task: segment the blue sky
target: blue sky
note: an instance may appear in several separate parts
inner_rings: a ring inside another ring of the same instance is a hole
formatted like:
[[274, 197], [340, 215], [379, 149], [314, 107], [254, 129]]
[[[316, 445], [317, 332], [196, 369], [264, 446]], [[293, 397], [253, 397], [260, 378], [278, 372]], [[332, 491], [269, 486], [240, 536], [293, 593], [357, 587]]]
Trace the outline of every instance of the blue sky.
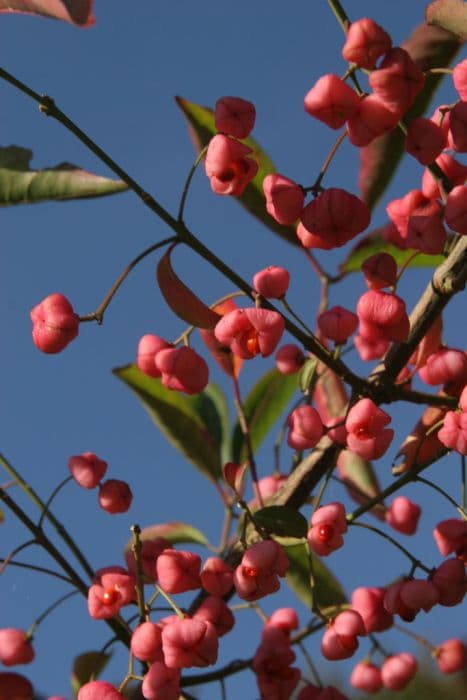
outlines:
[[[223, 513], [214, 489], [167, 444], [134, 398], [109, 371], [134, 359], [139, 336], [151, 331], [173, 340], [183, 329], [183, 323], [170, 314], [155, 283], [155, 256], [145, 260], [128, 278], [109, 310], [102, 328], [86, 323], [76, 341], [60, 355], [49, 357], [38, 352], [31, 342], [29, 310], [48, 293], [62, 291], [82, 315], [94, 309], [123, 267], [140, 251], [171, 233], [130, 193], [106, 199], [5, 208], [2, 212], [0, 270], [2, 335], [0, 449], [44, 498], [67, 473], [67, 457], [90, 449], [109, 462], [109, 476], [130, 480], [135, 502], [127, 515], [112, 517], [97, 508], [96, 495], [69, 484], [55, 502], [55, 513], [68, 524], [95, 567], [121, 563], [130, 525], [180, 520], [192, 523], [216, 542]], [[64, 110], [172, 213], [176, 212], [183, 183], [195, 155], [184, 122], [174, 100], [175, 94], [211, 107], [220, 95], [239, 95], [256, 103], [257, 119], [254, 136], [274, 160], [277, 169], [304, 184], [313, 182], [336, 135], [303, 112], [303, 97], [321, 74], [346, 69], [340, 54], [342, 32], [324, 0], [290, 5], [276, 0], [242, 3], [163, 1], [149, 3], [97, 2], [95, 27], [88, 30], [34, 17], [2, 16], [2, 65], [39, 92], [51, 95]], [[284, 264], [292, 273], [290, 302], [313, 324], [320, 289], [303, 256], [250, 217], [230, 198], [215, 197], [201, 169], [195, 176], [185, 212], [190, 228], [246, 279], [268, 264]], [[68, 695], [71, 658], [83, 650], [100, 647], [109, 636], [103, 625], [88, 618], [83, 601], [75, 598], [45, 621], [36, 636], [37, 661], [24, 671], [43, 693]], [[17, 144], [34, 150], [33, 165], [38, 168], [67, 161], [101, 174], [111, 174], [59, 124], [40, 115], [33, 102], [1, 82], [2, 145]], [[357, 585], [380, 585], [406, 571], [406, 562], [387, 545], [355, 531], [346, 547], [328, 561], [349, 592]], [[25, 627], [65, 590], [58, 581], [8, 568], [0, 580], [1, 626]], [[399, 44], [422, 18], [424, 2], [352, 0], [345, 4], [350, 17], [373, 16]], [[433, 565], [440, 561], [430, 533], [437, 520], [456, 516], [454, 511], [427, 490], [411, 487], [405, 493], [421, 503], [423, 511], [419, 534], [404, 543]], [[208, 303], [233, 290], [230, 284], [187, 250], [176, 253], [176, 270]], [[443, 608], [419, 617], [417, 629], [437, 642], [459, 633], [459, 610]], [[358, 151], [344, 143], [325, 182], [357, 193]], [[221, 660], [253, 654], [260, 625], [245, 611]], [[384, 223], [384, 204], [418, 185], [422, 167], [408, 158], [372, 218], [372, 227]], [[395, 449], [378, 462], [377, 470], [383, 484], [391, 482], [390, 463], [406, 429], [417, 419], [417, 409], [406, 405], [390, 409], [396, 429]], [[466, 343], [460, 300], [456, 300], [446, 316], [445, 341], [456, 347]], [[446, 459], [429, 473], [457, 498], [458, 459]], [[353, 308], [365, 285], [356, 275], [333, 292], [332, 301]], [[427, 283], [430, 273], [424, 270], [407, 277], [400, 289], [410, 308]], [[1, 528], [2, 556], [23, 541], [24, 535], [8, 513]], [[230, 696], [258, 697], [251, 673], [228, 682]], [[241, 378], [244, 393], [259, 374], [272, 366], [271, 360], [251, 362]], [[262, 476], [272, 471], [272, 449], [268, 443], [257, 459]], [[117, 654], [105, 677], [118, 681], [126, 667], [125, 657]], [[394, 649], [413, 648], [413, 643], [390, 633], [388, 644]], [[329, 270], [335, 269], [341, 252], [317, 255]], [[448, 79], [438, 102], [456, 99]], [[47, 561], [30, 547], [22, 556], [24, 561]], [[201, 699], [219, 698], [219, 688], [202, 688]], [[341, 498], [340, 487], [331, 484], [328, 500]], [[336, 673], [333, 665], [323, 662], [324, 676]], [[215, 369], [212, 380], [227, 386]], [[301, 606], [301, 622], [307, 622], [307, 611]], [[274, 605], [292, 602], [287, 594]], [[317, 659], [315, 640], [309, 646]]]

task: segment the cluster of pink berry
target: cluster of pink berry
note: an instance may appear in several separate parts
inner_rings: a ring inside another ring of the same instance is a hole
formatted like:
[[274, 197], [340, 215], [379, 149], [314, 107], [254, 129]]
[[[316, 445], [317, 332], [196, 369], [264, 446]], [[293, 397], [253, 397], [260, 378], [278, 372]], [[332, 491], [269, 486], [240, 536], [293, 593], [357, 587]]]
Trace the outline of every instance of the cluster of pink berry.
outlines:
[[86, 452], [80, 455], [75, 455], [70, 458], [68, 462], [68, 468], [73, 478], [82, 488], [89, 489], [99, 488], [98, 501], [101, 508], [111, 514], [124, 513], [130, 508], [133, 496], [129, 486], [125, 481], [114, 479], [109, 479], [104, 482], [101, 481], [107, 470], [107, 463], [99, 458], [92, 452]]
[[[226, 601], [233, 590], [244, 601], [253, 602], [277, 592], [290, 564], [283, 546], [268, 536], [245, 548], [240, 562], [234, 568], [220, 557], [209, 557], [202, 568], [201, 558], [192, 552], [176, 550], [163, 538], [142, 541], [140, 562], [145, 583], [157, 583], [167, 596], [203, 589], [204, 600], [191, 615], [173, 606], [177, 613], [154, 622], [147, 617], [131, 634], [131, 654], [149, 667], [142, 680], [142, 694], [149, 700], [179, 700], [182, 669], [209, 666], [217, 661], [219, 639], [233, 628], [236, 620]], [[424, 166], [435, 165], [450, 182], [449, 192], [426, 168], [420, 188], [388, 203], [383, 236], [396, 247], [435, 255], [443, 252], [451, 232], [467, 236], [467, 168], [446, 152], [467, 153], [467, 63], [466, 59], [455, 66], [453, 78], [460, 100], [437, 108], [431, 119], [417, 118], [408, 122], [405, 149]], [[397, 127], [424, 86], [425, 76], [405, 49], [393, 46], [390, 36], [373, 20], [364, 18], [349, 25], [342, 54], [351, 75], [358, 67], [367, 72], [371, 93], [358, 92], [333, 73], [321, 77], [304, 98], [305, 111], [334, 130], [345, 127], [348, 140], [360, 149]], [[421, 579], [413, 575], [382, 587], [360, 587], [353, 591], [350, 607], [330, 616], [321, 643], [322, 656], [333, 661], [352, 657], [359, 646], [358, 638], [392, 628], [395, 615], [411, 623], [421, 610], [428, 612], [436, 605], [452, 607], [461, 603], [466, 593], [467, 520], [449, 519], [437, 523], [433, 535], [441, 555], [448, 558]], [[333, 342], [337, 353], [355, 332], [354, 344], [364, 362], [384, 357], [391, 343], [406, 342], [411, 328], [404, 300], [396, 294], [399, 273], [396, 259], [384, 251], [367, 258], [361, 266], [367, 289], [360, 297], [354, 311], [336, 305], [317, 316], [317, 335], [324, 347]], [[303, 187], [282, 174], [268, 174], [262, 181], [267, 211], [280, 225], [297, 225], [296, 234], [303, 247], [329, 250], [346, 244], [370, 225], [370, 210], [364, 201], [341, 188]], [[284, 315], [263, 306], [265, 298], [285, 301], [291, 275], [281, 266], [268, 266], [253, 277], [252, 291], [257, 305], [238, 309], [232, 300], [214, 307], [220, 318], [212, 329], [201, 329], [201, 337], [214, 358], [227, 373], [236, 377], [244, 360], [273, 355], [285, 331]], [[347, 453], [364, 460], [380, 459], [392, 443], [391, 417], [367, 396], [343, 397], [341, 416], [330, 412], [317, 383], [287, 418], [287, 444], [297, 452], [314, 448], [325, 435]], [[397, 386], [408, 388], [415, 372], [422, 381], [459, 401], [457, 411], [440, 407], [441, 422], [436, 431], [437, 444], [467, 456], [467, 352], [442, 345], [440, 321], [433, 324], [396, 379]], [[215, 194], [241, 196], [259, 170], [252, 149], [241, 141], [248, 137], [255, 123], [255, 106], [239, 97], [222, 97], [216, 104], [214, 116], [216, 131], [206, 150], [205, 170]], [[302, 674], [295, 666], [292, 632], [299, 627], [295, 610], [284, 608], [275, 611], [265, 623], [252, 663], [262, 700], [287, 700], [298, 687]], [[195, 395], [206, 388], [210, 376], [205, 360], [189, 345], [178, 347], [157, 335], [147, 334], [138, 342], [137, 367], [172, 390]], [[88, 592], [88, 612], [93, 619], [112, 619], [126, 606], [136, 604], [136, 561], [129, 551], [125, 567], [111, 566], [98, 570]], [[45, 353], [58, 353], [77, 336], [80, 320], [65, 297], [53, 293], [31, 311], [34, 344]], [[69, 458], [69, 470], [83, 488], [99, 488], [99, 505], [111, 514], [128, 510], [132, 496], [127, 483], [116, 480], [101, 481], [108, 465], [90, 452]], [[418, 670], [414, 656], [405, 652], [386, 657], [379, 668], [368, 658], [356, 664], [349, 681], [353, 687], [373, 694], [383, 687], [396, 691], [403, 689]], [[314, 509], [306, 536], [310, 553], [325, 557], [342, 547], [351, 520], [341, 502], [331, 502]], [[397, 496], [387, 507], [381, 504], [382, 519], [396, 531], [410, 536], [416, 531], [422, 509], [404, 496]], [[29, 635], [19, 629], [0, 630], [0, 659], [6, 666], [30, 662], [35, 655]], [[450, 639], [431, 650], [442, 673], [452, 673], [465, 667], [466, 647], [459, 639]], [[276, 350], [276, 367], [284, 374], [298, 373], [308, 359], [300, 347], [289, 343]], [[276, 473], [259, 480], [255, 499], [249, 504], [250, 514], [281, 489], [287, 475]], [[118, 700], [124, 697], [114, 686], [101, 680], [83, 685], [77, 700]], [[335, 687], [316, 687], [308, 683], [298, 693], [298, 700], [347, 700]], [[237, 483], [245, 469], [230, 462], [224, 469], [224, 477], [240, 501]], [[9, 674], [11, 686], [20, 695], [14, 683], [28, 683], [17, 674]], [[308, 191], [314, 198], [305, 204]]]

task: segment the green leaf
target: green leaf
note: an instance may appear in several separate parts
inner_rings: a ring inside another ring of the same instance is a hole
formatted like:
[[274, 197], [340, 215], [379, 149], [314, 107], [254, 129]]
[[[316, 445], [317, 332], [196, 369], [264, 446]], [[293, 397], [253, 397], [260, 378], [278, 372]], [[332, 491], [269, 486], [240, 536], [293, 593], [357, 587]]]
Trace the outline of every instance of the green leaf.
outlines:
[[212, 329], [217, 324], [221, 317], [197, 297], [192, 290], [183, 283], [174, 271], [171, 262], [171, 254], [174, 248], [178, 244], [172, 244], [158, 262], [156, 277], [159, 287], [168, 305], [177, 316], [186, 322], [199, 328], [205, 328]]
[[[341, 273], [348, 273], [361, 271], [362, 264], [367, 258], [377, 253], [383, 252], [391, 254], [394, 258], [399, 266], [403, 265], [416, 251], [413, 249], [402, 250], [384, 240], [377, 230], [362, 238], [357, 244], [349, 253], [346, 258], [341, 264], [339, 269]], [[409, 262], [408, 267], [416, 267], [420, 268], [424, 267], [432, 268], [436, 267], [444, 261], [444, 256], [440, 255], [431, 255], [420, 253]]]
[[[270, 370], [256, 383], [244, 402], [244, 411], [250, 434], [253, 451], [257, 449], [264, 438], [287, 406], [297, 387], [297, 379], [295, 375], [283, 375], [274, 368]], [[244, 438], [238, 421], [232, 434], [232, 458], [234, 462], [240, 463], [246, 459], [246, 450], [244, 446]]]
[[[160, 537], [165, 539], [173, 544], [182, 543], [188, 543], [199, 544], [204, 546], [208, 545], [208, 541], [202, 532], [193, 526], [179, 521], [151, 525], [146, 527], [141, 530], [140, 541], [152, 540]], [[125, 551], [129, 550], [133, 544], [131, 539], [125, 547]]]
[[192, 397], [193, 403], [196, 407], [204, 422], [220, 449], [221, 463], [222, 465], [231, 460], [230, 429], [229, 411], [225, 395], [218, 385], [210, 383], [202, 393]]
[[31, 150], [15, 146], [0, 148], [0, 206], [6, 206], [27, 203], [34, 203], [50, 200], [62, 200], [95, 197], [118, 193], [127, 190], [128, 186], [123, 181], [111, 179], [95, 175], [68, 163], [63, 163], [52, 168], [45, 168], [41, 170], [32, 170], [29, 166], [33, 154]]
[[318, 361], [316, 357], [309, 357], [306, 361], [300, 370], [298, 377], [298, 386], [302, 392], [306, 392], [310, 387], [314, 379], [316, 372]]
[[[287, 582], [290, 587], [307, 608], [311, 609], [313, 601], [310, 580], [311, 575], [308, 544], [304, 541], [284, 547], [290, 564], [286, 577]], [[316, 605], [322, 610], [346, 603], [346, 596], [339, 582], [329, 570], [316, 555], [311, 553], [314, 579], [314, 597]]]
[[[375, 497], [381, 492], [381, 489], [378, 478], [371, 462], [368, 462], [358, 455], [348, 450], [343, 450], [339, 455], [337, 461], [337, 468], [339, 476], [346, 488], [351, 498], [358, 504], [363, 504]], [[370, 512], [381, 521], [385, 521], [385, 513], [386, 509], [383, 502], [375, 505]]]
[[433, 24], [451, 32], [463, 40], [467, 39], [467, 4], [462, 0], [433, 0], [427, 7], [425, 13], [426, 21], [429, 25]]
[[162, 385], [160, 380], [147, 376], [134, 365], [127, 365], [113, 370], [113, 373], [134, 391], [151, 417], [170, 443], [180, 451], [201, 473], [212, 481], [217, 481], [221, 476], [222, 465], [220, 455], [221, 444], [216, 440], [216, 429], [212, 427], [217, 423], [217, 433], [222, 420], [217, 414], [216, 403], [207, 392], [191, 396], [167, 389]]
[[77, 694], [81, 687], [88, 682], [92, 680], [96, 680], [105, 668], [111, 658], [111, 654], [104, 653], [99, 651], [90, 651], [81, 654], [74, 659], [72, 673], [70, 681], [73, 692]]
[[[370, 208], [374, 207], [381, 197], [389, 184], [404, 153], [404, 136], [400, 130], [396, 128], [388, 134], [377, 139], [359, 152], [361, 161], [359, 179], [361, 195]], [[402, 44], [402, 48], [406, 49], [418, 66], [423, 70], [436, 67], [448, 67], [461, 46], [461, 42], [452, 34], [438, 27], [423, 24], [416, 28], [408, 40]], [[415, 102], [405, 117], [406, 122], [424, 114], [438, 86], [443, 78], [442, 74], [426, 76], [425, 85]]]
[[[293, 226], [279, 225], [266, 211], [266, 202], [262, 187], [262, 183], [266, 175], [277, 171], [272, 162], [256, 141], [251, 138], [247, 138], [242, 141], [253, 150], [253, 155], [259, 166], [258, 172], [254, 179], [248, 184], [242, 196], [236, 198], [248, 211], [272, 231], [293, 245], [300, 245]], [[210, 140], [217, 132], [215, 128], [213, 110], [188, 101], [180, 97], [176, 97], [176, 101], [187, 119], [191, 138], [198, 153], [208, 144]]]
[[308, 530], [308, 524], [307, 520], [300, 512], [293, 508], [286, 506], [268, 506], [254, 512], [254, 519], [255, 523], [264, 528], [270, 533], [286, 537], [301, 538], [305, 538]]

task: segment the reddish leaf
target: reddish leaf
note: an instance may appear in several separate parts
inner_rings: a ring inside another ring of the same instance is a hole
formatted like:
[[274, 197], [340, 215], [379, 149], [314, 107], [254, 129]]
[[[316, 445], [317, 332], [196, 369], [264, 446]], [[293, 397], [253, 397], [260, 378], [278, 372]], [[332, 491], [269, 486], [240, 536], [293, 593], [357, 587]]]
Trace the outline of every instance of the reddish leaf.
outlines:
[[166, 252], [159, 262], [157, 269], [157, 280], [161, 291], [168, 305], [177, 316], [191, 325], [201, 328], [213, 328], [220, 319], [220, 316], [203, 303], [177, 276], [172, 268], [170, 256], [173, 249], [177, 244], [173, 244]]
[[[400, 130], [396, 128], [390, 133], [375, 140], [368, 146], [361, 149], [359, 183], [361, 195], [365, 202], [372, 208], [383, 194], [390, 182], [404, 152], [404, 136]], [[453, 34], [437, 27], [424, 24], [417, 27], [407, 41], [402, 44], [419, 67], [423, 70], [435, 67], [445, 67], [449, 65], [463, 43]], [[406, 116], [407, 121], [424, 114], [436, 89], [443, 76], [439, 74], [427, 76], [424, 87]]]
[[443, 407], [428, 406], [420, 419], [402, 444], [397, 454], [397, 459], [398, 463], [393, 469], [393, 474], [399, 475], [426, 462], [433, 461], [439, 456], [443, 455], [447, 451], [438, 439], [436, 430], [426, 437], [427, 432], [437, 423], [443, 419], [448, 409]]
[[462, 0], [434, 0], [427, 6], [425, 14], [427, 24], [436, 25], [453, 33], [463, 39], [467, 39], [467, 4]]
[[[351, 498], [358, 504], [365, 504], [369, 499], [373, 498], [379, 494], [381, 490], [378, 480], [371, 463], [366, 461], [356, 454], [348, 450], [343, 450], [339, 455], [337, 461], [337, 468], [340, 479], [344, 484]], [[374, 506], [371, 510], [372, 515], [380, 520], [384, 521], [384, 516], [386, 509], [383, 502]]]
[[91, 26], [96, 22], [92, 11], [93, 5], [93, 0], [0, 0], [0, 13], [21, 13], [41, 15], [70, 22], [81, 27], [87, 27]]

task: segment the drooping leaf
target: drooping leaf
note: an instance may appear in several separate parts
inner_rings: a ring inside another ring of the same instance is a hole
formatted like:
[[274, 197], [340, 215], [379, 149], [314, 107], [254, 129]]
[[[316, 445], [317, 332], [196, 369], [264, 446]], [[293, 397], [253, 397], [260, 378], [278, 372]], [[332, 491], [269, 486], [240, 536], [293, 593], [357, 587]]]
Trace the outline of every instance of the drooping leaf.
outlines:
[[218, 385], [214, 384], [209, 384], [201, 394], [192, 396], [193, 403], [197, 409], [202, 418], [204, 423], [214, 437], [216, 442], [220, 449], [221, 459], [222, 464], [229, 461], [231, 456], [230, 429], [229, 411], [225, 395]]
[[[388, 134], [377, 139], [360, 151], [360, 166], [359, 183], [361, 196], [372, 209], [383, 194], [394, 174], [404, 152], [404, 136], [400, 130], [396, 128]], [[406, 49], [419, 67], [423, 70], [436, 67], [448, 67], [462, 45], [457, 37], [441, 28], [424, 24], [417, 27], [407, 41], [402, 44], [402, 48]], [[424, 87], [406, 116], [407, 121], [424, 114], [440, 82], [444, 76], [440, 74], [426, 76]]]
[[434, 0], [426, 7], [425, 16], [427, 24], [438, 26], [446, 30], [451, 32], [463, 40], [467, 40], [467, 3], [463, 0]]
[[[344, 484], [351, 498], [360, 505], [375, 497], [381, 492], [381, 488], [373, 466], [371, 462], [365, 460], [358, 455], [348, 450], [344, 450], [340, 452], [337, 461], [337, 469], [339, 477]], [[384, 521], [386, 508], [383, 502], [380, 502], [371, 509], [370, 513], [379, 520]]]
[[29, 164], [33, 154], [31, 150], [12, 145], [4, 148], [0, 148], [0, 206], [40, 202], [50, 200], [63, 200], [95, 197], [119, 193], [129, 189], [124, 181], [111, 179], [95, 175], [70, 164], [63, 163], [55, 167], [38, 170], [31, 169]]
[[88, 27], [93, 25], [95, 21], [92, 10], [93, 6], [93, 0], [0, 0], [0, 13], [19, 13], [34, 14], [67, 21], [76, 25], [83, 27]]
[[96, 680], [105, 668], [111, 658], [111, 654], [104, 653], [99, 651], [89, 651], [81, 654], [74, 659], [71, 677], [70, 681], [73, 692], [77, 694], [81, 687], [88, 682], [92, 680]]
[[308, 529], [308, 524], [307, 520], [300, 512], [293, 508], [285, 506], [268, 506], [254, 512], [254, 521], [260, 526], [266, 529], [269, 533], [287, 537], [292, 537], [297, 539], [306, 537]]
[[[221, 478], [221, 462], [220, 453], [221, 445], [217, 442], [215, 432], [212, 427], [216, 421], [218, 433], [222, 418], [213, 419], [217, 411], [215, 401], [205, 391], [198, 395], [190, 396], [165, 388], [159, 380], [145, 375], [134, 364], [113, 369], [113, 373], [134, 391], [153, 420], [171, 444], [175, 447], [210, 480], [215, 481]], [[163, 465], [157, 465], [159, 469], [163, 469]], [[210, 421], [206, 418], [210, 414]]]
[[[351, 249], [347, 256], [341, 264], [339, 269], [341, 273], [360, 272], [362, 264], [367, 258], [377, 253], [384, 252], [388, 253], [393, 256], [399, 266], [403, 265], [416, 251], [413, 249], [402, 250], [384, 240], [377, 229], [363, 238]], [[419, 253], [409, 262], [408, 267], [421, 267], [435, 268], [445, 260], [444, 256], [440, 255], [430, 255], [423, 253]]]
[[[286, 575], [287, 583], [297, 596], [307, 608], [311, 609], [313, 597], [310, 582], [311, 572], [308, 546], [306, 542], [301, 541], [284, 547], [290, 563], [289, 569]], [[331, 572], [316, 555], [311, 554], [312, 559], [314, 582], [313, 595], [317, 606], [322, 610], [338, 606], [346, 602], [346, 596], [339, 582]]]
[[[206, 546], [209, 542], [202, 532], [193, 526], [182, 522], [176, 521], [172, 522], [157, 524], [145, 527], [141, 530], [140, 541], [152, 540], [159, 538], [164, 538], [173, 544], [184, 543], [191, 543]], [[132, 544], [132, 540], [130, 540], [125, 547], [125, 552], [131, 548]]]
[[[248, 138], [242, 141], [253, 150], [253, 155], [259, 166], [258, 172], [254, 179], [250, 182], [241, 196], [236, 199], [253, 215], [272, 231], [294, 245], [300, 245], [293, 226], [279, 225], [266, 211], [265, 198], [262, 187], [262, 183], [266, 175], [275, 172], [275, 168], [271, 160], [254, 139]], [[199, 153], [209, 142], [213, 135], [217, 133], [215, 128], [213, 110], [188, 101], [180, 97], [176, 97], [176, 102], [183, 112], [188, 122], [190, 135], [196, 149]]]
[[437, 457], [442, 456], [445, 452], [445, 448], [438, 438], [438, 432], [434, 427], [443, 421], [447, 411], [447, 407], [427, 406], [420, 418], [404, 440], [396, 455], [396, 465], [392, 468], [393, 475], [399, 475], [417, 467], [425, 463], [434, 461]]
[[[283, 375], [274, 368], [268, 371], [254, 386], [244, 402], [244, 411], [249, 430], [252, 446], [254, 451], [258, 448], [264, 438], [287, 406], [297, 387], [297, 379], [295, 375]], [[238, 421], [234, 428], [232, 439], [232, 460], [238, 463], [244, 461], [246, 454], [243, 435]]]
[[174, 271], [171, 262], [171, 254], [176, 244], [170, 246], [161, 258], [157, 267], [157, 279], [159, 287], [168, 305], [177, 316], [191, 325], [201, 328], [214, 328], [221, 316], [204, 304], [180, 279]]

